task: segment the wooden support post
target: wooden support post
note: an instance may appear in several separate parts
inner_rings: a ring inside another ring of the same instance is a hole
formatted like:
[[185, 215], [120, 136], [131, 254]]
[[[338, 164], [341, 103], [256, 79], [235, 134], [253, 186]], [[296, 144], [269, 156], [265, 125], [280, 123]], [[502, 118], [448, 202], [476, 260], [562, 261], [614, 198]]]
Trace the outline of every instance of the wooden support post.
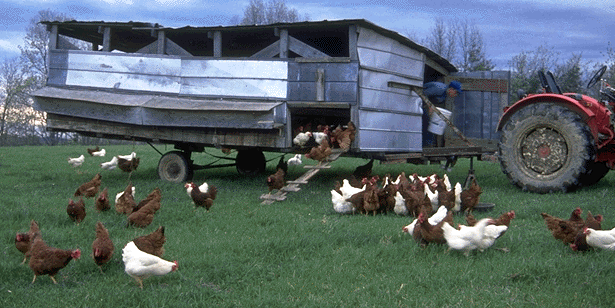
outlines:
[[217, 58], [222, 57], [222, 36], [221, 31], [213, 31], [208, 32], [208, 38], [212, 39], [213, 41], [213, 56]]
[[316, 101], [321, 102], [325, 101], [325, 72], [324, 68], [318, 68], [316, 72], [316, 78], [315, 82], [316, 84]]
[[164, 55], [166, 52], [166, 36], [164, 31], [162, 30], [158, 30], [157, 35], [157, 54], [159, 54]]

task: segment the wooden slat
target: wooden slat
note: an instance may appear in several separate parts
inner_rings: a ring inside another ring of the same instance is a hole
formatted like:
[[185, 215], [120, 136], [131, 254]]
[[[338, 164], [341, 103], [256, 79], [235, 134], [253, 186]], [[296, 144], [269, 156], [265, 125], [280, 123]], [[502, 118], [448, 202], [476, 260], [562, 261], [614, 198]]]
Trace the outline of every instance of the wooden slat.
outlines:
[[295, 192], [300, 190], [298, 184], [308, 184], [308, 180], [312, 177], [316, 175], [321, 169], [326, 169], [331, 167], [330, 163], [336, 160], [344, 153], [342, 150], [337, 149], [329, 156], [329, 160], [320, 162], [316, 165], [310, 166], [303, 166], [309, 170], [294, 181], [287, 181], [285, 186], [275, 193], [273, 194], [265, 194], [260, 197], [263, 201], [260, 203], [266, 205], [271, 204], [276, 201], [281, 201], [285, 200], [288, 192]]

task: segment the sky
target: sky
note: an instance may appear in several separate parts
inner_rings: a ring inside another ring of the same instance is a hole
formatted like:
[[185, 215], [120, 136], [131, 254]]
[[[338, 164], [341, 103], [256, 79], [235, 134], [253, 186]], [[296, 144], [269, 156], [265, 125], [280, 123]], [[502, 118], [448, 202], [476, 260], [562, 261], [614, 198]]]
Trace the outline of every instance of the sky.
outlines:
[[[375, 0], [353, 1], [286, 0], [286, 5], [298, 11], [301, 16], [308, 15], [310, 21], [352, 19], [365, 19], [381, 27], [420, 39], [427, 37], [437, 18], [441, 18], [445, 21], [456, 19], [474, 24], [483, 36], [487, 57], [493, 61], [497, 69], [507, 69], [512, 57], [524, 51], [535, 51], [541, 46], [545, 46], [559, 53], [561, 59], [568, 59], [574, 54], [582, 53], [583, 60], [604, 63], [607, 49], [615, 47], [615, 0], [609, 0], [446, 0]], [[232, 17], [241, 18], [250, 0], [228, 0], [222, 1], [196, 0], [0, 0], [0, 60], [18, 56], [28, 24], [38, 11], [48, 9], [71, 16], [79, 21], [125, 22], [130, 21], [157, 23], [167, 27], [231, 25]]]

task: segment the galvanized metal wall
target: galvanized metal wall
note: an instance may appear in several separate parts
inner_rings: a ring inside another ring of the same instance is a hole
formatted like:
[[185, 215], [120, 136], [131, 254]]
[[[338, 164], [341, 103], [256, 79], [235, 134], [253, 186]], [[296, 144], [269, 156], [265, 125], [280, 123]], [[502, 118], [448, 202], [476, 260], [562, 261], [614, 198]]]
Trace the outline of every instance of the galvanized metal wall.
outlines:
[[370, 29], [360, 28], [357, 44], [360, 65], [359, 80], [359, 102], [356, 114], [352, 116], [357, 120], [358, 132], [357, 138], [359, 150], [369, 152], [416, 152], [422, 150], [421, 121], [422, 110], [420, 101], [417, 96], [408, 89], [393, 88], [389, 84], [394, 83], [409, 85], [422, 86], [425, 62], [423, 54], [395, 40], [381, 35]]
[[510, 72], [506, 71], [483, 71], [479, 72], [460, 72], [452, 74], [446, 78], [449, 80], [456, 79], [461, 81], [464, 87], [463, 93], [456, 98], [452, 111], [453, 123], [463, 132], [466, 137], [471, 138], [487, 140], [499, 140], [499, 134], [496, 130], [498, 122], [503, 112], [503, 108], [509, 104], [509, 90]]
[[197, 96], [227, 96], [235, 98], [244, 97], [274, 99], [286, 99], [288, 84], [288, 63], [284, 61], [266, 60], [233, 60], [195, 59], [134, 54], [69, 51], [51, 50], [48, 85], [91, 87], [95, 88], [142, 91]]

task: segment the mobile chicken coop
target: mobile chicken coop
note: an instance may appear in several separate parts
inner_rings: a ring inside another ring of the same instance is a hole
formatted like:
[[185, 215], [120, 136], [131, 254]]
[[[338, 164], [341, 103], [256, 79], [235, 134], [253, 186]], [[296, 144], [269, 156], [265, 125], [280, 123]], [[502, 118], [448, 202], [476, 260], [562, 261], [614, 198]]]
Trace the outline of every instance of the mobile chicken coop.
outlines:
[[[167, 28], [157, 24], [134, 22], [44, 22], [50, 34], [47, 85], [33, 94], [36, 108], [47, 113], [47, 129], [74, 132], [90, 136], [141, 141], [174, 145], [176, 150], [161, 155], [158, 171], [162, 179], [179, 182], [187, 180], [198, 167], [191, 159], [192, 152], [202, 152], [207, 147], [237, 149], [236, 166], [241, 173], [250, 173], [265, 169], [264, 151], [293, 153], [299, 151], [292, 143], [294, 130], [305, 124], [345, 125], [351, 120], [357, 128], [356, 139], [344, 155], [377, 159], [386, 162], [404, 162], [436, 160], [449, 156], [474, 157], [495, 149], [497, 144], [496, 126], [503, 109], [508, 103], [508, 72], [493, 72], [453, 75], [457, 70], [451, 63], [434, 52], [397, 33], [380, 27], [363, 19], [350, 20], [286, 23], [266, 25]], [[452, 121], [473, 144], [461, 143], [455, 134], [447, 133], [447, 148], [422, 148], [422, 104], [412, 87], [421, 87], [425, 81], [458, 79], [463, 83], [464, 93], [449, 109], [453, 111]], [[91, 44], [91, 50], [85, 51], [75, 47], [76, 40]]]

